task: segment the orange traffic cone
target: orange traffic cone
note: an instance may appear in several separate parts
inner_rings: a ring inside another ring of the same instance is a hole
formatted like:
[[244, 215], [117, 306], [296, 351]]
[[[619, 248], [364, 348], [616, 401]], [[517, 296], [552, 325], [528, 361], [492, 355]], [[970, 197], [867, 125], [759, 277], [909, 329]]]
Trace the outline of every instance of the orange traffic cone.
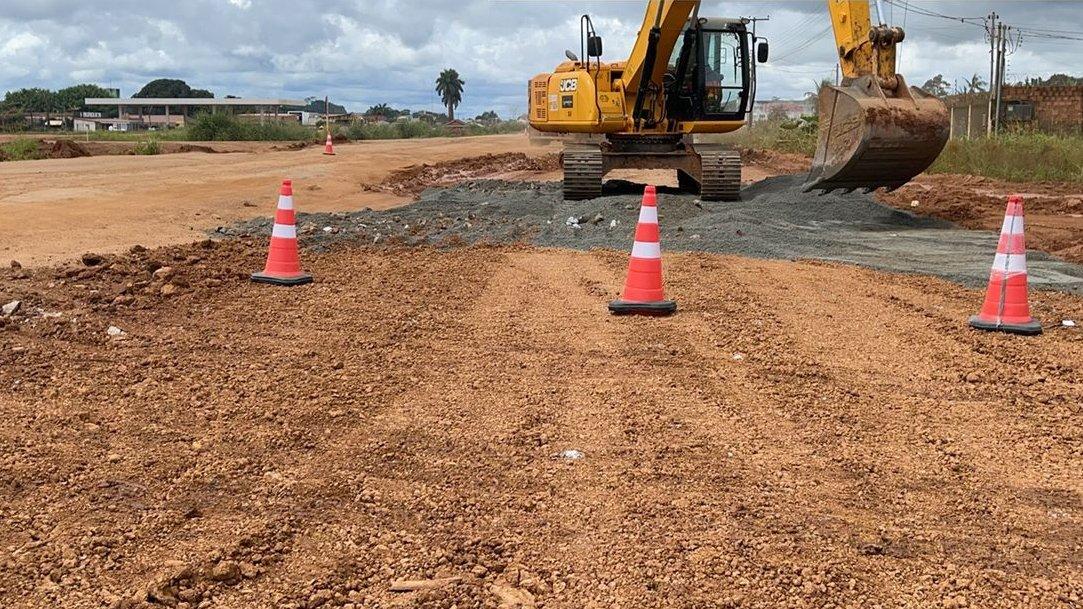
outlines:
[[331, 133], [328, 131], [325, 145], [325, 149], [323, 153], [325, 155], [335, 155], [333, 147], [333, 142]]
[[677, 308], [676, 302], [665, 300], [664, 293], [657, 207], [657, 194], [655, 186], [646, 186], [630, 260], [628, 274], [622, 298], [609, 304], [610, 312], [618, 315], [631, 314], [654, 315], [666, 315], [674, 313]]
[[253, 274], [250, 279], [254, 282], [285, 286], [294, 286], [313, 282], [312, 276], [302, 271], [299, 257], [296, 233], [296, 225], [291, 180], [283, 180], [265, 268], [263, 272]]
[[969, 320], [971, 326], [980, 330], [997, 331], [1028, 335], [1042, 334], [1042, 325], [1030, 316], [1028, 300], [1028, 282], [1024, 228], [1023, 198], [1017, 195], [1010, 197], [996, 255], [991, 272], [986, 299], [980, 313]]

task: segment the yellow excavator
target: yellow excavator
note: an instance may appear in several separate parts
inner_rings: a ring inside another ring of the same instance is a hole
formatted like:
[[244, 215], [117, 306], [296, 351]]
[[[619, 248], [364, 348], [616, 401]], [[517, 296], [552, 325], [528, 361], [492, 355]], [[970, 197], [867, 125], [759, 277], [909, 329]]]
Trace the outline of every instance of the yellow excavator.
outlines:
[[[694, 135], [730, 133], [746, 125], [754, 101], [756, 74], [753, 51], [759, 64], [769, 60], [768, 41], [748, 31], [748, 20], [701, 17], [699, 0], [649, 0], [643, 25], [627, 62], [602, 62], [603, 43], [588, 15], [581, 18], [581, 55], [566, 51], [567, 60], [550, 73], [537, 75], [529, 84], [530, 126], [545, 133], [573, 134], [563, 153], [565, 199], [576, 200], [601, 196], [604, 175], [615, 168], [677, 169], [680, 188], [699, 193], [703, 200], [728, 201], [740, 199], [741, 162], [739, 153], [720, 145], [695, 142]], [[870, 0], [827, 0], [843, 77], [842, 85], [825, 87], [819, 95], [819, 139], [805, 191], [896, 189], [926, 169], [940, 154], [948, 139], [949, 121], [946, 106], [936, 98], [908, 85], [896, 69], [896, 45], [905, 39], [902, 29], [885, 26], [878, 0], [878, 25], [872, 24]]]

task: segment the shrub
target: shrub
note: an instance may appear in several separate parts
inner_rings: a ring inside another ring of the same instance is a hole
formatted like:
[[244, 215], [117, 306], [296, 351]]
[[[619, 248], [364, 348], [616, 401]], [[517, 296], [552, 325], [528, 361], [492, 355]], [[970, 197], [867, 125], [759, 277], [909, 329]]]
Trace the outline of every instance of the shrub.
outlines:
[[187, 129], [188, 137], [193, 141], [318, 141], [319, 137], [317, 130], [299, 124], [273, 121], [263, 124], [239, 120], [234, 115], [206, 113], [198, 116]]
[[706, 136], [704, 140], [720, 142], [753, 149], [766, 149], [812, 156], [815, 150], [818, 134], [818, 125], [815, 117], [803, 117], [799, 119], [780, 119], [756, 122], [750, 127], [745, 127], [733, 133], [716, 137]]
[[[349, 139], [360, 140], [411, 139], [416, 138], [448, 137], [455, 134], [450, 129], [443, 125], [436, 125], [422, 121], [399, 121], [392, 123], [379, 123], [375, 124], [353, 123], [342, 131]], [[521, 132], [525, 129], [525, 125], [516, 121], [507, 121], [488, 125], [469, 125], [463, 129], [462, 134], [472, 136], [501, 134]]]
[[161, 153], [161, 147], [159, 141], [156, 139], [152, 138], [145, 141], [137, 143], [134, 149], [134, 153], [138, 155], [157, 155]]
[[242, 139], [240, 122], [233, 117], [226, 114], [204, 113], [197, 116], [188, 128], [188, 134], [192, 141], [236, 141]]

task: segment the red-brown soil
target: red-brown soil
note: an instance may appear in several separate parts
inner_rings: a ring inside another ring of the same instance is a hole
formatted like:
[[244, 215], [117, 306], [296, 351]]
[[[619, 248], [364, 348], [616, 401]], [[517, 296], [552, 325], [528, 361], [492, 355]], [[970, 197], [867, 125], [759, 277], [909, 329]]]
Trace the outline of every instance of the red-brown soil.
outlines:
[[365, 186], [364, 190], [392, 193], [399, 196], [416, 196], [428, 188], [444, 186], [470, 179], [520, 172], [535, 172], [540, 173], [558, 171], [561, 167], [559, 155], [553, 153], [539, 157], [529, 157], [521, 152], [507, 154], [489, 154], [429, 164], [415, 165], [392, 171], [389, 177], [381, 183]]
[[[318, 282], [295, 290], [252, 285], [245, 276], [262, 265], [264, 241], [235, 241], [85, 258], [66, 267], [0, 270], [0, 304], [19, 297], [25, 306], [0, 326], [0, 604], [10, 608], [193, 607], [508, 607], [742, 607], [1078, 607], [1083, 586], [1083, 450], [1083, 333], [1060, 327], [1032, 339], [970, 331], [965, 324], [982, 294], [936, 280], [838, 266], [688, 254], [667, 257], [668, 288], [682, 310], [669, 319], [612, 318], [605, 308], [622, 283], [626, 255], [508, 247], [448, 249], [364, 248], [305, 257]], [[1034, 295], [1035, 313], [1045, 321], [1083, 318], [1080, 298], [1045, 292]]]
[[1049, 252], [1067, 260], [1083, 263], [1083, 186], [1071, 183], [1011, 183], [982, 177], [947, 174], [923, 174], [896, 192], [879, 195], [883, 202], [920, 214], [933, 216], [949, 220], [968, 228], [997, 231], [1001, 228], [1008, 197], [1013, 194], [1022, 194], [1025, 202], [1028, 247]]

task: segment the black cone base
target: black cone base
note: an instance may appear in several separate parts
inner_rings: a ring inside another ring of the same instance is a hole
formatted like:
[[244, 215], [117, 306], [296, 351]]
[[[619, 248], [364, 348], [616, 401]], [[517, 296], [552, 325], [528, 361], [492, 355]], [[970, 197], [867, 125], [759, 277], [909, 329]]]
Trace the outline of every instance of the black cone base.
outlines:
[[978, 316], [974, 316], [969, 319], [969, 325], [974, 328], [986, 331], [996, 331], [1015, 334], [1032, 336], [1042, 334], [1043, 330], [1041, 325], [1037, 320], [1022, 324], [1008, 324], [985, 320]]
[[279, 286], [297, 286], [312, 283], [314, 278], [309, 274], [305, 273], [296, 276], [284, 277], [277, 277], [260, 272], [251, 275], [251, 282], [261, 283]]
[[610, 312], [615, 315], [638, 315], [661, 316], [671, 315], [677, 311], [677, 304], [673, 301], [645, 302], [633, 302], [621, 300], [617, 300], [609, 303], [608, 307]]

